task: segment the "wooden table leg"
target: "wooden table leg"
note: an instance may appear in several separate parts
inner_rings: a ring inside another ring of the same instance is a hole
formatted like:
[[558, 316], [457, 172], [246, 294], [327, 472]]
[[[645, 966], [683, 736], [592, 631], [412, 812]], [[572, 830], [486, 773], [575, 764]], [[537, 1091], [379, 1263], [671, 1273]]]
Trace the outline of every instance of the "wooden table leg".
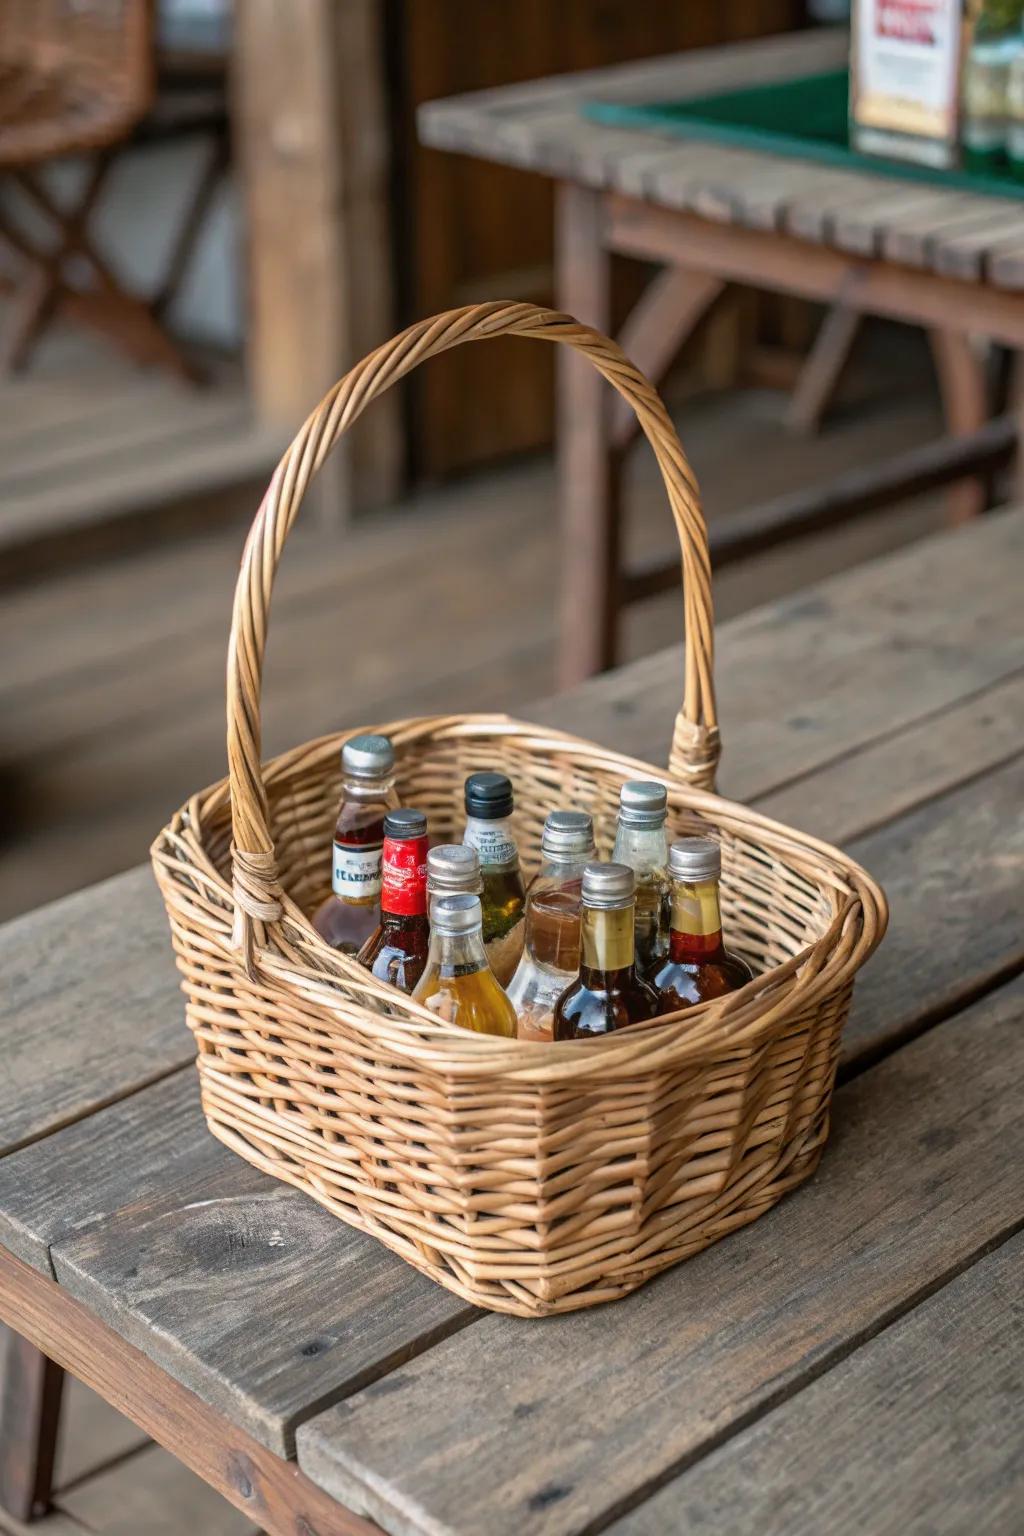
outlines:
[[[931, 328], [929, 335], [948, 429], [953, 436], [967, 435], [980, 429], [989, 418], [989, 394], [985, 358], [976, 351], [969, 336], [965, 332]], [[990, 500], [990, 485], [984, 476], [954, 482], [948, 493], [949, 521], [954, 524], [968, 521], [984, 512]]]
[[0, 1325], [0, 1509], [20, 1521], [29, 1521], [45, 1513], [49, 1506], [63, 1384], [63, 1370], [19, 1334]]
[[802, 435], [813, 435], [818, 431], [848, 362], [862, 323], [861, 313], [840, 301], [828, 310], [800, 373], [786, 413], [785, 424], [789, 431]]
[[[567, 688], [614, 664], [617, 611], [617, 577], [620, 531], [620, 481], [617, 458], [610, 444], [610, 391], [595, 369], [567, 348], [559, 348], [557, 402], [558, 471], [560, 534], [560, 616], [559, 687]], [[603, 207], [601, 195], [577, 184], [561, 183], [556, 190], [556, 306], [604, 332], [610, 333], [610, 257], [602, 239]]]

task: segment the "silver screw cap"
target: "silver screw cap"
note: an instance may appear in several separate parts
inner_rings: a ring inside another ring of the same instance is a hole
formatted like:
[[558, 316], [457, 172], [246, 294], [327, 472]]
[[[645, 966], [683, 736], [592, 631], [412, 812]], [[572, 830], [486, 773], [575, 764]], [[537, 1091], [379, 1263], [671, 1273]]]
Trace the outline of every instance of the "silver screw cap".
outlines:
[[358, 778], [383, 778], [391, 773], [395, 765], [395, 753], [391, 740], [383, 735], [368, 733], [353, 737], [343, 745], [341, 755], [342, 770], [345, 774]]
[[452, 893], [466, 893], [479, 895], [483, 888], [479, 857], [476, 849], [465, 844], [438, 845], [429, 850], [427, 858], [428, 892], [431, 896]]
[[667, 790], [664, 784], [656, 781], [635, 780], [624, 783], [620, 792], [620, 806], [619, 819], [622, 824], [639, 828], [655, 829], [663, 825], [667, 816]]
[[548, 814], [543, 829], [541, 847], [541, 854], [557, 858], [569, 855], [585, 856], [594, 852], [593, 818], [589, 815], [581, 812], [557, 810]]
[[430, 920], [433, 928], [437, 933], [454, 936], [468, 934], [482, 927], [482, 911], [479, 896], [467, 893], [442, 894], [434, 898], [430, 907]]
[[721, 850], [718, 842], [707, 838], [690, 837], [674, 842], [670, 847], [668, 868], [670, 876], [688, 883], [696, 883], [719, 879], [721, 872]]
[[586, 865], [582, 877], [582, 901], [587, 907], [608, 909], [626, 906], [635, 899], [635, 873], [629, 866], [616, 863], [594, 862]]

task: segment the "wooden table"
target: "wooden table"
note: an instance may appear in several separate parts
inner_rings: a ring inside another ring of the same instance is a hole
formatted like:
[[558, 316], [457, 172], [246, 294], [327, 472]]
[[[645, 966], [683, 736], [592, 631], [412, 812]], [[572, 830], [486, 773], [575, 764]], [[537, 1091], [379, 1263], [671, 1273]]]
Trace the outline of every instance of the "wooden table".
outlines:
[[[34, 1347], [84, 1379], [276, 1536], [367, 1533], [366, 1516], [401, 1534], [666, 1536], [683, 1531], [1011, 1533], [1024, 1508], [1024, 1169], [1024, 925], [1024, 630], [1019, 619], [1024, 510], [997, 513], [725, 625], [719, 644], [725, 789], [779, 817], [845, 844], [887, 887], [894, 917], [888, 938], [858, 985], [844, 1048], [832, 1138], [818, 1175], [757, 1222], [612, 1306], [538, 1323], [475, 1311], [303, 1197], [238, 1160], [205, 1131], [163, 912], [148, 869], [139, 869], [18, 920], [0, 932], [6, 1027], [0, 1095], [0, 1316], [23, 1336], [1, 1394], [0, 1463], [8, 1500], [45, 1491], [32, 1463], [29, 1428], [52, 1408], [56, 1384]], [[680, 654], [667, 651], [537, 708], [535, 715], [664, 762], [680, 681]]]
[[[657, 383], [727, 285], [741, 283], [826, 302], [830, 311], [797, 386], [790, 418], [804, 427], [817, 421], [846, 359], [862, 314], [882, 315], [922, 326], [930, 335], [949, 437], [796, 496], [755, 507], [711, 531], [717, 564], [954, 479], [953, 518], [966, 521], [986, 504], [986, 475], [1014, 449], [1015, 423], [1009, 416], [991, 422], [987, 360], [978, 339], [992, 339], [1015, 353], [1024, 343], [1024, 215], [1018, 202], [737, 149], [589, 122], [579, 111], [585, 101], [656, 101], [698, 96], [743, 84], [768, 83], [841, 66], [849, 49], [845, 31], [809, 32], [512, 86], [427, 104], [418, 113], [419, 134], [426, 144], [536, 171], [556, 180], [556, 305], [609, 334], [614, 330], [610, 268], [614, 253], [642, 258], [660, 267], [618, 334], [625, 351]], [[665, 560], [627, 572], [619, 569], [621, 461], [636, 436], [636, 424], [618, 401], [605, 400], [593, 371], [560, 357], [559, 414], [563, 550], [561, 677], [565, 687], [614, 663], [616, 621], [620, 606], [675, 584], [679, 562]]]

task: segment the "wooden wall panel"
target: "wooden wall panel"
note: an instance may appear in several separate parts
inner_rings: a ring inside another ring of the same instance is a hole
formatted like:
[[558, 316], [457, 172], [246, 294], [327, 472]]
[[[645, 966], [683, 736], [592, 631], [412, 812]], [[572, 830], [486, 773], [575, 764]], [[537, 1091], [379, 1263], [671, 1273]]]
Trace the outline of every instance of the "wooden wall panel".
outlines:
[[[552, 185], [543, 177], [424, 148], [415, 141], [414, 111], [422, 101], [559, 72], [603, 66], [652, 55], [793, 29], [803, 22], [803, 0], [719, 0], [713, 5], [661, 0], [389, 0], [387, 34], [395, 118], [395, 147], [399, 301], [403, 322], [461, 303], [494, 297], [552, 301]], [[485, 348], [462, 348], [414, 376], [407, 397], [413, 467], [418, 478], [433, 479], [548, 443], [552, 432], [554, 359], [545, 348], [518, 342], [493, 342]], [[637, 290], [637, 275], [624, 272], [617, 281], [623, 303]]]

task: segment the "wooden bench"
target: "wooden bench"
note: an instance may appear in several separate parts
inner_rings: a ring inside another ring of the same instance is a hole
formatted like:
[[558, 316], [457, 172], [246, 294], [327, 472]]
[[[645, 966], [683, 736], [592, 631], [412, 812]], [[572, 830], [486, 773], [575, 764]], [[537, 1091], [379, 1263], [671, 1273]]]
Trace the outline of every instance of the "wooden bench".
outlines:
[[[821, 584], [724, 626], [718, 652], [726, 792], [848, 847], [886, 885], [893, 909], [891, 933], [858, 985], [844, 1047], [831, 1142], [818, 1175], [762, 1219], [617, 1304], [541, 1323], [476, 1312], [293, 1190], [254, 1171], [206, 1132], [162, 909], [148, 869], [138, 869], [8, 924], [0, 933], [6, 1024], [0, 1094], [0, 1318], [17, 1332], [1, 1392], [0, 1465], [7, 1506], [45, 1504], [46, 1442], [59, 1378], [36, 1351], [83, 1379], [275, 1536], [370, 1536], [372, 1520], [396, 1536], [583, 1536], [663, 1536], [693, 1530], [832, 1533], [1011, 1531], [1024, 1501], [1024, 1341], [1018, 1324], [1024, 1292], [1024, 981], [1020, 896], [1024, 863], [1024, 633], [1019, 622], [1024, 510], [997, 514]], [[680, 684], [681, 654], [669, 650], [527, 712], [641, 756], [664, 761]]]

